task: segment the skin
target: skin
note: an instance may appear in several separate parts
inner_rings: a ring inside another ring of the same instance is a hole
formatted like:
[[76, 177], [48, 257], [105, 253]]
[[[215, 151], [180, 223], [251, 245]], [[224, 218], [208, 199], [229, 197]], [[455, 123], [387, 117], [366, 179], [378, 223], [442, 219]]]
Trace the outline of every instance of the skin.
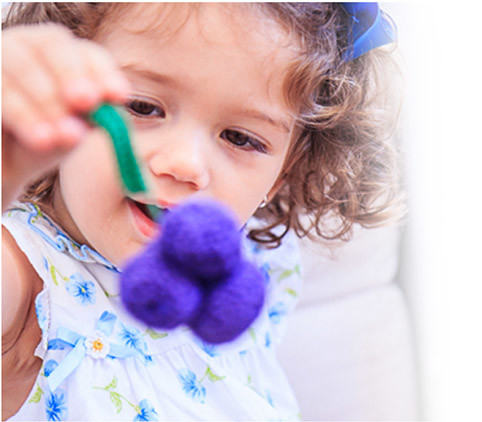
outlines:
[[[141, 200], [169, 208], [189, 198], [198, 197], [214, 198], [229, 205], [236, 214], [241, 226], [253, 214], [266, 195], [271, 196], [275, 193], [293, 132], [291, 112], [283, 99], [282, 83], [292, 52], [286, 48], [288, 38], [275, 24], [260, 20], [256, 14], [241, 6], [204, 5], [194, 13], [185, 14], [181, 6], [169, 14], [170, 19], [177, 13], [179, 18], [166, 20], [161, 27], [147, 29], [145, 24], [153, 15], [162, 18], [164, 11], [155, 4], [134, 7], [103, 27], [94, 43], [76, 40], [54, 25], [11, 29], [3, 38], [4, 91], [3, 104], [4, 164], [9, 161], [3, 181], [5, 206], [38, 173], [58, 166], [60, 177], [55, 189], [52, 215], [76, 241], [87, 244], [117, 265], [142, 248], [158, 230], [140, 217], [123, 192], [109, 140], [101, 130], [88, 128], [77, 116], [79, 112], [93, 109], [103, 100], [125, 102], [132, 121], [135, 148], [151, 187], [150, 194]], [[42, 363], [32, 353], [41, 338], [34, 316], [33, 301], [43, 284], [7, 232], [4, 236], [3, 259], [3, 418], [13, 415], [27, 397]], [[15, 42], [25, 44], [25, 50], [36, 53], [19, 59], [13, 52]], [[49, 81], [42, 95], [35, 91], [39, 80]], [[182, 26], [170, 27], [169, 22], [181, 22]], [[56, 45], [55, 51], [47, 51], [49, 45]]]

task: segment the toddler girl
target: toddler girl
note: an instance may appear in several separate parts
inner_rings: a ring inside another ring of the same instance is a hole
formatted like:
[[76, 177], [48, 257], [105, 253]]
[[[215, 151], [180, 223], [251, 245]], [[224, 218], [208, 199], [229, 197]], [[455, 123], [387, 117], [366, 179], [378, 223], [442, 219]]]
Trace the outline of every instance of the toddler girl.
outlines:
[[[314, 233], [326, 238], [345, 238], [354, 222], [370, 226], [386, 219], [396, 200], [393, 152], [384, 133], [386, 119], [375, 103], [380, 90], [376, 69], [385, 61], [385, 52], [370, 50], [390, 40], [389, 26], [374, 4], [357, 7], [326, 3], [290, 4], [25, 3], [12, 5], [4, 22], [2, 67], [3, 205], [6, 210], [3, 220], [3, 418], [14, 420], [274, 420], [299, 418], [296, 402], [276, 359], [273, 345], [279, 342], [286, 314], [292, 309], [299, 287], [298, 255], [293, 236]], [[203, 343], [184, 328], [163, 332], [155, 331], [132, 318], [121, 306], [117, 279], [126, 259], [140, 252], [159, 229], [144, 211], [147, 203], [167, 210], [189, 198], [213, 198], [228, 205], [247, 229], [246, 251], [267, 275], [267, 300], [262, 312], [250, 329], [231, 343], [217, 346]], [[153, 186], [153, 194], [144, 199], [127, 197], [122, 188], [108, 138], [102, 130], [90, 128], [83, 116], [104, 101], [123, 104], [131, 120], [135, 149]], [[334, 230], [323, 226], [328, 218], [340, 221]], [[387, 35], [381, 41], [373, 33], [373, 28]]]

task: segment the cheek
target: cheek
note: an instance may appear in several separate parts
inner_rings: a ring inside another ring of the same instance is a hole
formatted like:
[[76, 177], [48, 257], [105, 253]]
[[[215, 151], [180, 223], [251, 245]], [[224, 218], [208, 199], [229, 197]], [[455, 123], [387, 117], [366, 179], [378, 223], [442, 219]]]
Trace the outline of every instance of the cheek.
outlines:
[[110, 145], [103, 134], [95, 130], [91, 135], [86, 138], [64, 161], [61, 168], [65, 176], [73, 182], [78, 184], [80, 191], [95, 191], [97, 186], [99, 186], [112, 178], [115, 168]]
[[81, 231], [87, 237], [97, 221], [105, 221], [114, 205], [117, 198], [122, 198], [122, 193], [116, 178], [117, 170], [110, 149], [110, 145], [103, 134], [95, 131], [89, 136], [63, 161], [60, 170], [60, 178], [63, 198], [70, 214]]
[[243, 226], [256, 211], [263, 200], [270, 192], [277, 180], [282, 168], [282, 160], [274, 160], [266, 164], [233, 180], [239, 180], [236, 184], [225, 184], [223, 198], [226, 203], [231, 207], [238, 217]]

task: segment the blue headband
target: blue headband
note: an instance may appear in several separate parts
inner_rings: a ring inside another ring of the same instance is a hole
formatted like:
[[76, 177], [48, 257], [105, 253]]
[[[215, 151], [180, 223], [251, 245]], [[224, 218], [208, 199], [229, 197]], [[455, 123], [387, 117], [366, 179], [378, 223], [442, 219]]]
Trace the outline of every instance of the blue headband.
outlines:
[[344, 59], [347, 61], [353, 60], [367, 52], [380, 46], [392, 43], [397, 40], [397, 29], [395, 24], [391, 18], [379, 9], [378, 3], [341, 3], [341, 5], [347, 13], [352, 18], [352, 24], [348, 34], [350, 48], [345, 52]]

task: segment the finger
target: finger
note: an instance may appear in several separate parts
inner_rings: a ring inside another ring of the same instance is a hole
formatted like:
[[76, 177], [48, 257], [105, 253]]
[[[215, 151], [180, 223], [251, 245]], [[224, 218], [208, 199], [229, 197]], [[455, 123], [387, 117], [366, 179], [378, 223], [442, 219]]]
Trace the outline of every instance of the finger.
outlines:
[[[8, 32], [2, 44], [2, 51], [4, 55], [3, 70], [13, 90], [23, 91], [22, 99], [13, 101], [29, 102], [29, 107], [25, 107], [24, 112], [38, 120], [35, 125], [36, 129], [30, 128], [28, 133], [21, 139], [38, 139], [39, 146], [49, 147], [55, 145], [61, 147], [71, 147], [76, 144], [88, 129], [87, 124], [74, 114], [66, 101], [62, 98], [62, 94], [59, 88], [61, 84], [57, 80], [65, 68], [65, 73], [74, 77], [74, 81], [79, 81], [88, 77], [88, 72], [86, 65], [82, 67], [72, 47], [75, 42], [74, 38], [64, 29], [60, 29], [57, 25], [47, 25], [32, 32], [32, 28], [24, 28], [20, 31]], [[87, 102], [88, 108], [99, 101], [100, 94], [96, 94], [96, 98]], [[80, 101], [87, 98], [80, 82]], [[46, 51], [50, 52], [55, 51], [56, 55], [43, 54]], [[57, 60], [55, 66], [48, 61]], [[31, 135], [33, 129], [34, 135], [38, 132], [39, 136]], [[55, 49], [51, 49], [51, 45], [56, 45]], [[16, 125], [20, 124], [21, 120], [17, 120]], [[51, 145], [46, 139], [48, 135]], [[68, 63], [67, 67], [62, 63]], [[26, 75], [25, 69], [29, 70]], [[87, 76], [78, 76], [83, 74]]]
[[4, 42], [2, 69], [4, 75], [8, 76], [11, 84], [14, 84], [17, 90], [22, 90], [24, 95], [32, 104], [36, 109], [36, 114], [43, 115], [45, 119], [52, 122], [59, 119], [67, 114], [67, 109], [59, 97], [59, 93], [56, 85], [53, 79], [39, 61], [30, 45], [21, 42], [19, 46], [14, 43], [10, 43], [6, 46]]
[[130, 85], [127, 79], [120, 70], [108, 50], [88, 40], [82, 40], [78, 42], [80, 50], [86, 59], [86, 63], [89, 69], [92, 78], [100, 89], [104, 100], [121, 103], [126, 101], [130, 91]]
[[23, 90], [19, 89], [15, 86], [15, 82], [9, 79], [5, 72], [2, 76], [2, 125], [9, 129], [20, 142], [28, 147], [38, 151], [50, 149], [54, 143], [55, 130], [51, 123], [45, 120], [43, 116], [39, 114], [37, 108], [25, 96]]
[[70, 148], [76, 145], [82, 138], [89, 128], [87, 124], [79, 118], [67, 115], [53, 122], [40, 113], [38, 108], [25, 94], [23, 90], [16, 86], [16, 82], [10, 79], [5, 73], [2, 77], [2, 119], [3, 125], [9, 129], [21, 143], [35, 150], [42, 151], [51, 149], [55, 147]]
[[100, 103], [102, 94], [91, 74], [86, 57], [79, 48], [79, 41], [68, 30], [57, 25], [46, 25], [33, 37], [28, 38], [32, 53], [36, 54], [41, 63], [54, 82], [60, 99], [64, 102], [66, 107], [69, 111], [82, 112], [90, 110]]

